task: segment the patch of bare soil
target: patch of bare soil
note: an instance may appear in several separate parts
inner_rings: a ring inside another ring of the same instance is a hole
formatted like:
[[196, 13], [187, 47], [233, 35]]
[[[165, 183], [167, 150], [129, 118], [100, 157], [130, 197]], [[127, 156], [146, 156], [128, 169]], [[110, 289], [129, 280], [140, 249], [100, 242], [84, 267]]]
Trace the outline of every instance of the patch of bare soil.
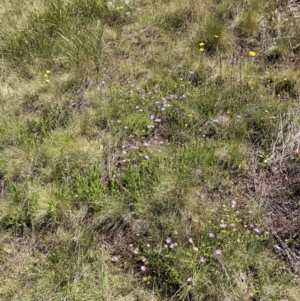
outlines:
[[253, 151], [251, 155], [251, 159], [246, 170], [235, 169], [230, 171], [230, 180], [227, 184], [207, 192], [207, 197], [220, 205], [233, 196], [237, 198], [241, 207], [246, 206], [250, 200], [254, 200], [270, 213], [271, 223], [265, 225], [265, 230], [270, 232], [273, 236], [275, 241], [275, 248], [278, 255], [289, 262], [292, 270], [296, 274], [300, 285], [300, 152], [294, 149], [300, 149], [300, 132], [296, 135], [291, 134], [292, 139], [288, 139], [291, 143], [284, 145], [283, 141], [279, 147], [274, 147], [273, 152], [273, 158], [267, 163], [262, 163], [257, 152]]
[[265, 204], [272, 209], [272, 217], [273, 227], [272, 232], [283, 252], [286, 257], [290, 262], [294, 271], [300, 276], [300, 195], [300, 166], [299, 162], [291, 158], [288, 158], [281, 163], [281, 166], [273, 166], [264, 172], [265, 178], [265, 187], [262, 196], [265, 200]]
[[262, 165], [258, 161], [253, 162], [251, 175], [245, 176], [236, 176], [233, 181], [237, 194], [243, 198], [252, 198], [256, 200], [271, 212], [271, 225], [269, 231], [274, 237], [277, 242], [275, 246], [279, 254], [289, 261], [294, 273], [300, 276], [300, 162], [295, 158], [290, 156], [280, 161], [266, 165]]

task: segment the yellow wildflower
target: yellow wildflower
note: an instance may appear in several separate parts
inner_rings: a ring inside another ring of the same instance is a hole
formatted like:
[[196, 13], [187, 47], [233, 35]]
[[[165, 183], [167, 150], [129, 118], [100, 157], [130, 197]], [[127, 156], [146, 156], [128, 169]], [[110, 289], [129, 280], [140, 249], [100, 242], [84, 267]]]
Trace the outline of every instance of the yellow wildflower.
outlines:
[[124, 6], [122, 6], [118, 7], [122, 10], [124, 9]]
[[216, 38], [219, 38], [219, 36], [217, 35], [213, 36]]
[[48, 83], [51, 81], [47, 79], [46, 78], [45, 82]]
[[256, 53], [253, 51], [249, 51], [249, 56], [254, 57], [256, 56]]
[[204, 48], [201, 47], [199, 50], [200, 52], [204, 52]]
[[51, 72], [52, 71], [48, 70], [47, 69], [46, 74], [51, 74]]
[[200, 42], [199, 45], [201, 47], [205, 46], [205, 43], [204, 42]]

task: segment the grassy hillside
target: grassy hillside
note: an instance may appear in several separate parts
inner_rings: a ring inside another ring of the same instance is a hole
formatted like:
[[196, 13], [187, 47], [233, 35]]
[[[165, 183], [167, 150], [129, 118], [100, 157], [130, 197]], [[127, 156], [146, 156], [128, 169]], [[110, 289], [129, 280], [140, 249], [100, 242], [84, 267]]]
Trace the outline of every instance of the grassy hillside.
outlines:
[[48, 0], [0, 0], [0, 69], [0, 300], [37, 301], [150, 300], [219, 301], [300, 300], [300, 240], [299, 236], [300, 184], [300, 120], [299, 116], [300, 8], [299, 1], [218, 0], [114, 0]]

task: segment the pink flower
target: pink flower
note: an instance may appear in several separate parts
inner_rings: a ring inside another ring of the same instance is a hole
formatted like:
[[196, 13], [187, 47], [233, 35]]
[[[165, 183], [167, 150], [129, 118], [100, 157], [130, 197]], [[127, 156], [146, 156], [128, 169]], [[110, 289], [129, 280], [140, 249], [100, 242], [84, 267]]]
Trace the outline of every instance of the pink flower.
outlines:
[[188, 239], [189, 243], [193, 244], [191, 243], [193, 243], [193, 239], [191, 237]]
[[260, 230], [257, 228], [255, 228], [254, 231], [255, 232], [258, 234], [260, 233]]
[[214, 238], [215, 236], [215, 234], [211, 232], [208, 234], [209, 238]]
[[224, 223], [220, 223], [220, 225], [219, 225], [221, 229], [224, 229], [228, 226]]
[[169, 236], [166, 240], [167, 245], [168, 244], [171, 244], [172, 242], [172, 240]]
[[215, 252], [215, 255], [220, 256], [223, 254], [222, 250], [221, 249], [217, 249]]
[[198, 247], [193, 247], [193, 250], [196, 252], [198, 252], [199, 248], [198, 250]]
[[140, 269], [142, 272], [146, 272], [147, 269], [145, 265], [142, 265], [140, 268]]
[[237, 203], [236, 200], [233, 200], [231, 203], [232, 208], [236, 208]]
[[202, 257], [200, 257], [200, 261], [201, 263], [205, 263], [206, 261], [206, 259]]

